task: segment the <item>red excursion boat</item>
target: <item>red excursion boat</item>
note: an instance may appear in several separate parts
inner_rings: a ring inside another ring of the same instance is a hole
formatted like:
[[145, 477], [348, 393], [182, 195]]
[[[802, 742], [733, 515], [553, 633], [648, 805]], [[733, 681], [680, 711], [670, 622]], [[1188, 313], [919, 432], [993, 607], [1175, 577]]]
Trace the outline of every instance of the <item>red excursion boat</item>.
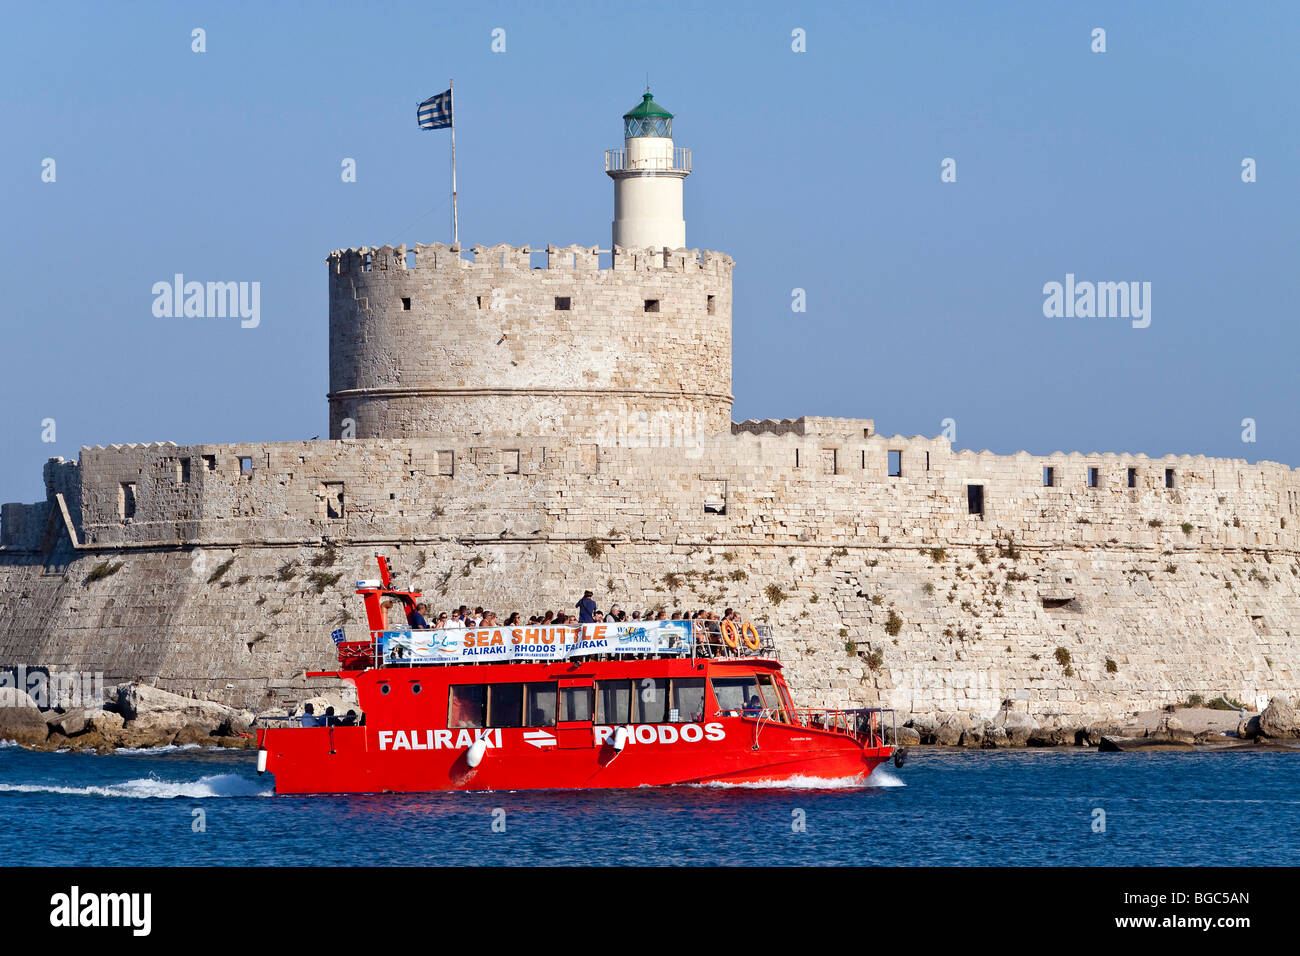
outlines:
[[384, 630], [383, 599], [411, 608], [421, 592], [395, 589], [385, 557], [378, 556], [381, 579], [358, 582], [371, 630], [368, 641], [347, 641], [335, 630], [341, 669], [307, 676], [339, 678], [356, 686], [359, 715], [282, 720], [258, 729], [258, 771], [274, 773], [276, 792], [284, 794], [612, 788], [685, 784], [855, 785], [890, 758], [901, 768], [907, 750], [887, 744], [884, 723], [894, 712], [883, 708], [834, 710], [795, 708], [766, 628], [683, 621], [402, 631]]

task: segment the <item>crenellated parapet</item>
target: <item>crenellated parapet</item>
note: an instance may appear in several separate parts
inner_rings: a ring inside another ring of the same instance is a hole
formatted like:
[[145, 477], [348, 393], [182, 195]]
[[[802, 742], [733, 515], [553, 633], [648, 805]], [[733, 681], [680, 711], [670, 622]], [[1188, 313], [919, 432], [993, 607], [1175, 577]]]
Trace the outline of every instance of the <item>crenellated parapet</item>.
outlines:
[[[595, 246], [572, 245], [564, 247], [549, 245], [543, 250], [503, 243], [471, 246], [469, 259], [464, 256], [460, 247], [441, 243], [425, 244], [417, 243], [410, 249], [405, 245], [366, 246], [332, 251], [327, 258], [330, 275], [357, 278], [379, 273], [419, 272], [425, 270], [513, 269], [527, 271], [533, 270], [532, 255], [544, 252], [548, 256], [543, 268], [589, 273], [608, 271], [647, 272], [657, 270], [681, 273], [696, 272], [730, 277], [735, 261], [724, 253], [694, 249], [626, 249], [620, 246], [610, 250], [602, 250]], [[601, 262], [601, 253], [610, 257], [607, 265]]]

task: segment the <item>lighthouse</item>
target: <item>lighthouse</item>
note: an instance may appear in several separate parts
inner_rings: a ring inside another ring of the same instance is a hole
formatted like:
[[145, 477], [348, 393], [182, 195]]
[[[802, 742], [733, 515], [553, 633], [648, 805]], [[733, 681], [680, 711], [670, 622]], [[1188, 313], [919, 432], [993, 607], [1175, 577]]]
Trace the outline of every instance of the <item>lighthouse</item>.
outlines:
[[656, 103], [648, 88], [640, 104], [624, 115], [624, 148], [606, 150], [606, 172], [614, 181], [614, 216], [612, 232], [613, 245], [628, 249], [663, 248], [676, 249], [686, 247], [683, 211], [683, 181], [691, 172], [691, 150], [674, 146], [672, 135], [672, 115]]

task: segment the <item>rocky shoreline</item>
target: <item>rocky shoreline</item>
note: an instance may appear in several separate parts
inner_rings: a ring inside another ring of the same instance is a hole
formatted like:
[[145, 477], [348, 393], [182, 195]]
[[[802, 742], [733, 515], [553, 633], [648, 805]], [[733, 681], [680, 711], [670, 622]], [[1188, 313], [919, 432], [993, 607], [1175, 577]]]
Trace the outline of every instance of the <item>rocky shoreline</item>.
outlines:
[[[990, 720], [962, 713], [911, 717], [897, 729], [897, 743], [904, 746], [967, 749], [997, 749], [1086, 747], [1106, 751], [1223, 749], [1261, 746], [1300, 747], [1300, 716], [1292, 702], [1277, 696], [1260, 714], [1196, 707], [1169, 707], [1125, 720], [1072, 724], [1053, 718], [1041, 722], [1026, 714], [1006, 707]], [[243, 750], [255, 747], [254, 713], [213, 702], [180, 696], [137, 681], [116, 685], [100, 708], [54, 707], [43, 709], [23, 690], [0, 687], [0, 738], [36, 751], [89, 751], [108, 754], [118, 749], [140, 749], [190, 745]], [[350, 704], [341, 699], [313, 698], [317, 713], [332, 705], [342, 714]], [[258, 715], [263, 719], [292, 719], [303, 711], [301, 705], [293, 711]], [[892, 742], [893, 727], [886, 727], [886, 739]]]
[[0, 740], [11, 740], [29, 749], [43, 751], [65, 750], [110, 753], [116, 750], [190, 745], [238, 749], [255, 747], [252, 713], [212, 702], [184, 697], [141, 683], [117, 684], [100, 707], [54, 706], [43, 710], [25, 691], [0, 687]]
[[1275, 696], [1266, 708], [1258, 714], [1241, 711], [1170, 705], [1161, 711], [1138, 714], [1127, 720], [1071, 724], [1053, 718], [1042, 723], [1027, 714], [1004, 708], [991, 721], [965, 714], [914, 716], [898, 728], [898, 744], [910, 747], [932, 747], [967, 749], [1001, 749], [1067, 747], [1094, 747], [1101, 751], [1222, 749], [1266, 746], [1287, 747], [1300, 744], [1300, 715], [1291, 701]]

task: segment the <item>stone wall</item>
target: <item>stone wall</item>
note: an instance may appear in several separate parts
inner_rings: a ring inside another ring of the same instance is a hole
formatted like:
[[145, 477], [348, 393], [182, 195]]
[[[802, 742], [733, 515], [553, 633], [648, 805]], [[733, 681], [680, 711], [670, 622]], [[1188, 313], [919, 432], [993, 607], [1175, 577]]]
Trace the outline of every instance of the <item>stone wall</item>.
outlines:
[[601, 268], [595, 247], [548, 247], [545, 268], [532, 268], [529, 247], [475, 246], [473, 262], [453, 247], [417, 244], [409, 255], [405, 246], [351, 249], [330, 254], [330, 433], [332, 437], [427, 437], [443, 434], [497, 436], [530, 435], [606, 441], [644, 416], [668, 416], [691, 432], [726, 432], [731, 406], [731, 259], [723, 254], [691, 250], [613, 251], [611, 268]]
[[[677, 437], [629, 432], [621, 446], [547, 439], [384, 439], [180, 447], [168, 444], [83, 448], [80, 463], [51, 463], [44, 506], [6, 506], [0, 557], [0, 664], [41, 664], [107, 672], [107, 679], [157, 678], [164, 687], [247, 706], [302, 690], [302, 670], [331, 666], [330, 628], [362, 616], [350, 584], [374, 575], [373, 554], [380, 550], [439, 607], [478, 603], [502, 611], [570, 608], [585, 587], [628, 608], [738, 607], [749, 618], [775, 624], [791, 682], [808, 705], [883, 702], [914, 713], [961, 711], [988, 716], [1007, 700], [1036, 716], [1114, 717], [1199, 695], [1228, 694], [1251, 704], [1300, 686], [1300, 555], [1297, 475], [1284, 465], [1182, 456], [953, 453], [946, 440], [877, 436], [868, 420], [798, 419], [736, 425], [736, 434]], [[983, 514], [973, 513], [972, 485], [982, 486]], [[890, 476], [891, 450], [902, 474]]]

